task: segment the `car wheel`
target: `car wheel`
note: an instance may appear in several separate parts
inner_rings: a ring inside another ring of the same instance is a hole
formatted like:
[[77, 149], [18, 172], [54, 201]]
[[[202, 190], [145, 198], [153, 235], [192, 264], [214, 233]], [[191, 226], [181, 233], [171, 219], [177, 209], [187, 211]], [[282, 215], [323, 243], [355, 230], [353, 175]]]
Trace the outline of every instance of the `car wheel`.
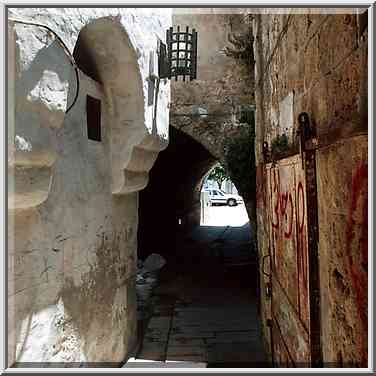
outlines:
[[236, 200], [232, 198], [230, 199], [228, 199], [227, 204], [229, 206], [236, 206], [237, 204]]

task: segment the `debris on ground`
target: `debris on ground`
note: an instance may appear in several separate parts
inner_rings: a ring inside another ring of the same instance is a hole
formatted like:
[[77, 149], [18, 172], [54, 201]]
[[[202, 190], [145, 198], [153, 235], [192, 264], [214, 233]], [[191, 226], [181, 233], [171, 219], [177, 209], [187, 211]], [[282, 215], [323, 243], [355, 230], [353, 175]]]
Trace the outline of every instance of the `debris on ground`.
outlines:
[[137, 309], [137, 320], [146, 320], [150, 312], [150, 300], [152, 293], [158, 282], [159, 272], [162, 267], [166, 264], [166, 260], [160, 255], [156, 253], [152, 253], [143, 261], [139, 259], [137, 265], [138, 269], [136, 279]]
[[143, 272], [152, 272], [160, 269], [166, 264], [166, 260], [160, 255], [156, 253], [153, 253], [147, 257], [143, 263]]

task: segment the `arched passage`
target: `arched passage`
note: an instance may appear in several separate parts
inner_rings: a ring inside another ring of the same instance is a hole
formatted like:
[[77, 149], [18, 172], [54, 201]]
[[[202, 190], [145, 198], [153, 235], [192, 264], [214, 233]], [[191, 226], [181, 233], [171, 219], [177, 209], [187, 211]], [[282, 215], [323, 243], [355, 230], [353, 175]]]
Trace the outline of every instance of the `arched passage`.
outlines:
[[[252, 234], [248, 223], [237, 226], [212, 226], [200, 225], [200, 196], [203, 181], [208, 172], [218, 161], [200, 143], [176, 128], [170, 126], [170, 143], [166, 150], [160, 154], [150, 174], [150, 181], [147, 187], [140, 192], [139, 205], [138, 254], [143, 261], [149, 254], [158, 253], [168, 261], [161, 271], [159, 284], [153, 295], [153, 314], [148, 322], [145, 335], [135, 358], [140, 360], [191, 361], [207, 363], [207, 367], [226, 367], [239, 366], [240, 362], [246, 367], [253, 367], [267, 364], [261, 341], [260, 324], [258, 317], [258, 259], [253, 247]], [[220, 210], [237, 210], [237, 207], [215, 207]]]
[[144, 257], [156, 250], [162, 253], [168, 253], [174, 245], [175, 232], [181, 227], [189, 227], [199, 223], [200, 215], [200, 200], [201, 180], [209, 169], [216, 163], [216, 159], [200, 144], [189, 136], [174, 127], [170, 127], [170, 144], [159, 156], [154, 166], [150, 172], [150, 180], [148, 186], [140, 192], [139, 209], [139, 256]]

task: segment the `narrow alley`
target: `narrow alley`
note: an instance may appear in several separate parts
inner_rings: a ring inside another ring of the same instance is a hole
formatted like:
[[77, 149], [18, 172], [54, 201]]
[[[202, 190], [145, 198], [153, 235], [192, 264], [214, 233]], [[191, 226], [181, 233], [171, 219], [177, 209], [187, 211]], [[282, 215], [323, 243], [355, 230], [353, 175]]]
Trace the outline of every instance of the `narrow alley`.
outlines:
[[[168, 366], [177, 362], [190, 363], [190, 367], [270, 367], [263, 346], [260, 325], [257, 284], [257, 257], [252, 249], [251, 234], [249, 223], [237, 227], [233, 225], [243, 221], [246, 214], [243, 204], [235, 208], [229, 207], [212, 207], [213, 219], [208, 226], [199, 226], [183, 237], [178, 238], [176, 244], [176, 257], [171, 258], [161, 273], [161, 280], [153, 295], [153, 311], [138, 352], [135, 357], [125, 367], [144, 366]], [[232, 225], [215, 227], [215, 223], [227, 222]]]

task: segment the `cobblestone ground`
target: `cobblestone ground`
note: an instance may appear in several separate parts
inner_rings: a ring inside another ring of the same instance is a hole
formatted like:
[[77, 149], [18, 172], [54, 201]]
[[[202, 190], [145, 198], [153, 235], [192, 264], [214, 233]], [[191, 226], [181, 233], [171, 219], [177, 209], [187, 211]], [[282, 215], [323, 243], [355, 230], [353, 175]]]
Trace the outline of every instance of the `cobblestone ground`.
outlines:
[[152, 298], [153, 312], [145, 331], [140, 348], [134, 359], [126, 364], [126, 367], [142, 367], [146, 366], [169, 367], [265, 367], [269, 366], [262, 344], [257, 307], [257, 259], [252, 251], [249, 224], [239, 227], [211, 227], [202, 226], [178, 241], [176, 257], [169, 262], [162, 272], [159, 286], [155, 290]]

